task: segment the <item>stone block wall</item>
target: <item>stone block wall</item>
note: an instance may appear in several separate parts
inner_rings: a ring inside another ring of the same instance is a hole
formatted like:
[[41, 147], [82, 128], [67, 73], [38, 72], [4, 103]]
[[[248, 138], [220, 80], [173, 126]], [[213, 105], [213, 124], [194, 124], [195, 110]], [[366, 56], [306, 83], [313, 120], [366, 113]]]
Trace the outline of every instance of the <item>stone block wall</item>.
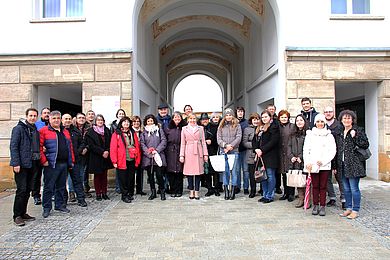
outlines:
[[93, 54], [71, 54], [0, 56], [0, 169], [0, 190], [14, 186], [12, 169], [9, 165], [9, 144], [11, 131], [19, 119], [25, 117], [25, 110], [30, 107], [36, 107], [34, 95], [34, 85], [60, 85], [66, 83], [71, 83], [77, 85], [82, 85], [82, 110], [85, 112], [92, 108], [92, 96], [109, 96], [113, 95], [121, 97], [121, 105], [125, 110], [127, 114], [131, 115], [132, 111], [132, 75], [131, 71], [132, 65], [131, 61], [132, 53], [97, 53]]
[[290, 50], [286, 52], [286, 102], [288, 111], [301, 111], [301, 98], [306, 96], [312, 99], [313, 106], [319, 112], [323, 111], [325, 106], [335, 106], [335, 82], [365, 81], [372, 81], [379, 82], [378, 107], [378, 116], [379, 120], [378, 124], [379, 150], [378, 159], [379, 179], [385, 181], [390, 182], [390, 53], [378, 51], [310, 51]]

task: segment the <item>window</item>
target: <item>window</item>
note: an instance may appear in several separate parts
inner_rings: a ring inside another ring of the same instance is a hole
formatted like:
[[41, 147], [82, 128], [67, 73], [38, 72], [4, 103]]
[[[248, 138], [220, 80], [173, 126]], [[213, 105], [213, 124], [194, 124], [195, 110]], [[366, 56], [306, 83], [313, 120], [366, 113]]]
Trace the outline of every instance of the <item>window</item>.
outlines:
[[38, 19], [45, 18], [60, 18], [79, 17], [83, 17], [83, 0], [35, 0], [34, 3], [35, 4], [34, 9], [35, 13], [34, 18]]
[[348, 14], [346, 15], [355, 14], [370, 14], [370, 0], [331, 0], [331, 13], [334, 14]]

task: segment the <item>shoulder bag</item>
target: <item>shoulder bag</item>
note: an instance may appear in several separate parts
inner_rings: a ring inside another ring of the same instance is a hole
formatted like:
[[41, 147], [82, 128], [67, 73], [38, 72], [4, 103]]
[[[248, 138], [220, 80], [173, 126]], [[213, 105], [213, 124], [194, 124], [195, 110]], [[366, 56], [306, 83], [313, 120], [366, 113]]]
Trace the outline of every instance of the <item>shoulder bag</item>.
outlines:
[[[257, 183], [259, 183], [268, 179], [268, 178], [265, 167], [262, 157], [258, 157], [256, 161], [255, 168], [254, 176], [256, 184]], [[260, 160], [262, 165], [260, 167], [259, 164]]]

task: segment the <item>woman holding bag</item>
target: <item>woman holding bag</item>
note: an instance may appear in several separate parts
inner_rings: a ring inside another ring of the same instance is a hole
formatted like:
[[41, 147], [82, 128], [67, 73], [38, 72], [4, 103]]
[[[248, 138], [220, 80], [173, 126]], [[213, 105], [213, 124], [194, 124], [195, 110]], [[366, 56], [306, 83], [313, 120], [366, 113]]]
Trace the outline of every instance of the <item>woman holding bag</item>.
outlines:
[[135, 182], [135, 171], [136, 167], [140, 164], [141, 159], [140, 152], [139, 154], [140, 148], [138, 138], [136, 133], [132, 130], [131, 126], [132, 122], [131, 122], [130, 118], [125, 116], [119, 122], [116, 129], [113, 134], [111, 138], [110, 151], [110, 157], [113, 165], [117, 170], [122, 201], [126, 203], [130, 203], [133, 199]]
[[205, 135], [203, 127], [197, 125], [197, 119], [195, 113], [189, 113], [187, 119], [188, 125], [183, 127], [181, 133], [180, 158], [180, 162], [184, 163], [183, 170], [183, 174], [187, 177], [189, 189], [189, 198], [199, 200], [200, 177], [204, 172], [204, 162], [208, 162], [208, 152], [205, 140]]
[[336, 146], [334, 138], [330, 131], [326, 127], [326, 120], [324, 114], [317, 114], [314, 121], [315, 125], [312, 130], [308, 130], [305, 140], [303, 149], [304, 171], [310, 173], [312, 177], [313, 210], [311, 214], [316, 215], [325, 216], [326, 196], [328, 175], [331, 173], [331, 162], [336, 153]]

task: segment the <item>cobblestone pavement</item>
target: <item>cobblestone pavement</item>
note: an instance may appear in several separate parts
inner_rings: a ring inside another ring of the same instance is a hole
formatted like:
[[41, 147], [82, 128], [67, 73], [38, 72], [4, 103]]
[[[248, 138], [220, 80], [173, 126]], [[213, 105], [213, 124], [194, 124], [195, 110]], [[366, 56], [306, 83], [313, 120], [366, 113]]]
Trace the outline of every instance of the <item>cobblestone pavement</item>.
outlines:
[[70, 204], [71, 214], [64, 214], [55, 212], [47, 219], [41, 218], [41, 206], [29, 205], [30, 213], [37, 217], [36, 221], [28, 223], [25, 227], [14, 227], [11, 218], [13, 195], [0, 199], [0, 259], [158, 259], [272, 259], [276, 258], [295, 259], [329, 258], [334, 259], [390, 259], [389, 217], [390, 211], [390, 184], [365, 179], [361, 183], [363, 197], [361, 215], [358, 219], [352, 221], [341, 218], [336, 214], [342, 212], [335, 208], [327, 208], [327, 217], [312, 216], [310, 209], [306, 213], [301, 209], [295, 209], [292, 202], [278, 201], [268, 204], [261, 204], [257, 202], [258, 197], [250, 199], [240, 193], [235, 201], [226, 201], [221, 197], [202, 198], [200, 201], [190, 200], [186, 197], [178, 198], [169, 198], [165, 202], [158, 199], [149, 202], [146, 196], [136, 198], [134, 203], [126, 204], [120, 201], [118, 195], [110, 194], [112, 200], [100, 202], [90, 199], [88, 208], [82, 208]]

